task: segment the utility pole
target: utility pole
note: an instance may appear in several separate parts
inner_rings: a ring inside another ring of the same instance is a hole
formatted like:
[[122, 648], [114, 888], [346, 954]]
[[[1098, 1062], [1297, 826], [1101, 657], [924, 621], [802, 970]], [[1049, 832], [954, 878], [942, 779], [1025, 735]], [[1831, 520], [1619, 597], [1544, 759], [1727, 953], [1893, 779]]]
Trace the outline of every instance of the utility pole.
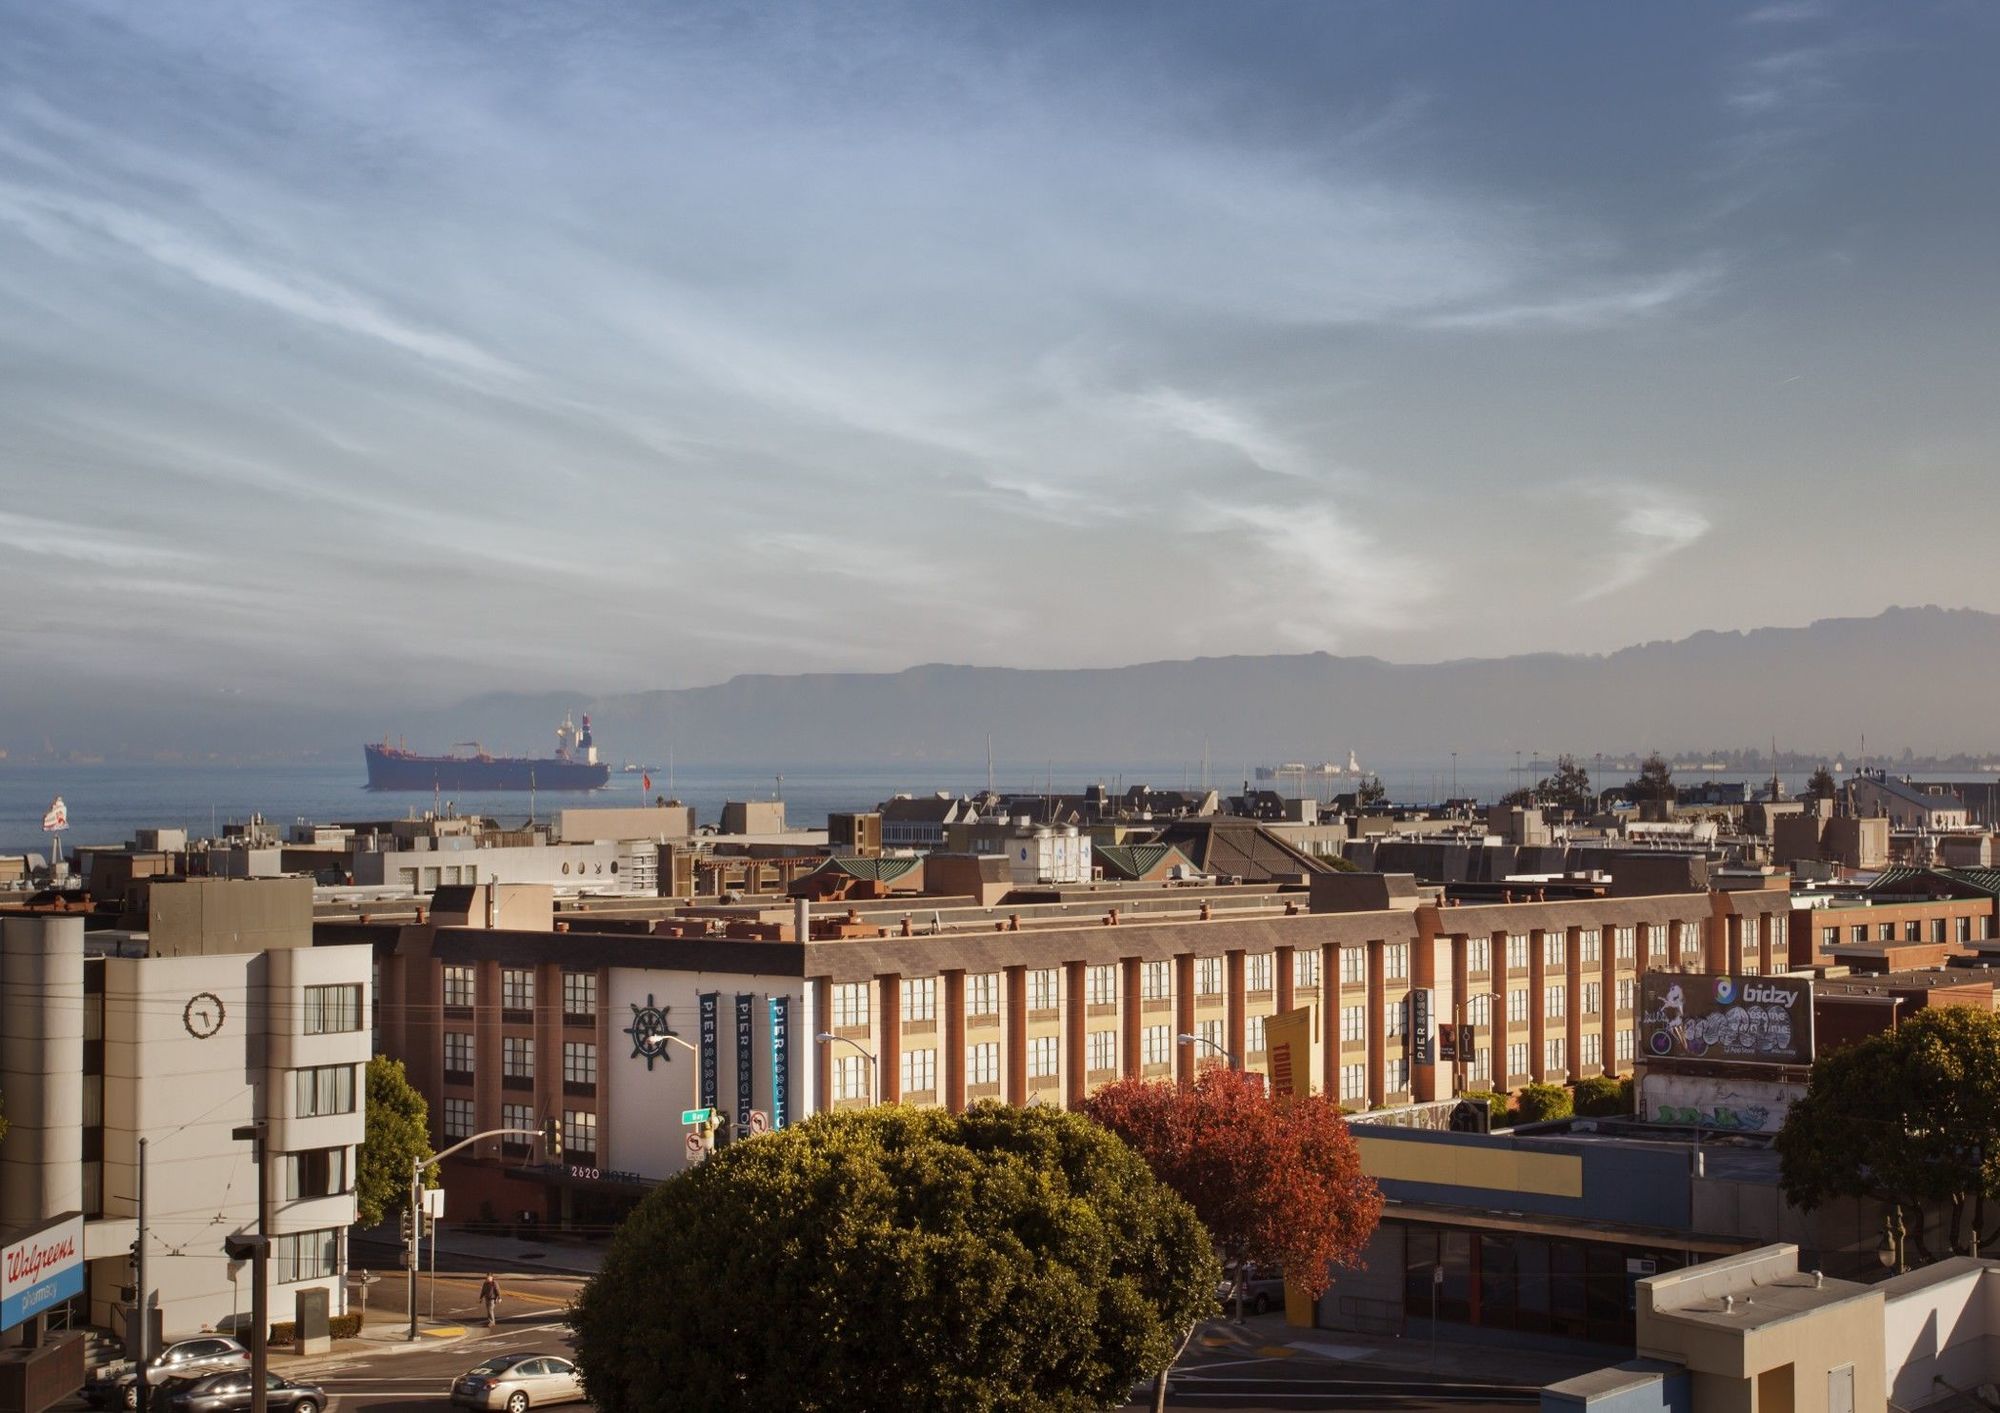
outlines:
[[146, 1254], [147, 1224], [147, 1160], [148, 1138], [140, 1137], [138, 1145], [137, 1239], [134, 1244], [134, 1285], [133, 1320], [137, 1327], [135, 1356], [138, 1373], [136, 1388], [138, 1413], [149, 1413], [149, 1387], [147, 1376], [150, 1324], [147, 1295]]
[[253, 1288], [252, 1292], [250, 1353], [251, 1363], [251, 1413], [267, 1413], [268, 1338], [270, 1325], [268, 1266], [268, 1196], [266, 1140], [267, 1130], [263, 1119], [232, 1129], [232, 1139], [252, 1142], [256, 1190], [256, 1227], [253, 1242], [241, 1243], [250, 1247]]
[[420, 1338], [418, 1327], [418, 1281], [421, 1259], [418, 1237], [420, 1207], [424, 1161], [419, 1157], [413, 1156], [410, 1186], [405, 1220], [407, 1284], [408, 1338], [413, 1343]]
[[257, 1245], [252, 1264], [253, 1275], [251, 1369], [251, 1394], [250, 1413], [267, 1413], [268, 1338], [270, 1326], [269, 1297], [269, 1185], [267, 1169], [267, 1125], [262, 1119], [254, 1123], [253, 1160], [257, 1192]]

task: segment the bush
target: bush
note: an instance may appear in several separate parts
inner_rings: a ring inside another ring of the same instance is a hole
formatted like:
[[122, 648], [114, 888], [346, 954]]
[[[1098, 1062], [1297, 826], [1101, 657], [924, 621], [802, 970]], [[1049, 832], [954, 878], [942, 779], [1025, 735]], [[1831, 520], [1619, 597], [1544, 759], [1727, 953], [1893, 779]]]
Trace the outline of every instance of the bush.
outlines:
[[1573, 1117], [1574, 1103], [1569, 1089], [1563, 1085], [1547, 1083], [1532, 1083], [1522, 1088], [1516, 1114], [1516, 1124], [1536, 1123]]
[[1575, 1086], [1574, 1107], [1575, 1114], [1592, 1117], [1613, 1117], [1628, 1116], [1633, 1113], [1633, 1089], [1631, 1080], [1605, 1075], [1581, 1079]]
[[[329, 1316], [328, 1324], [329, 1334], [332, 1339], [350, 1339], [359, 1336], [362, 1328], [362, 1317], [358, 1311], [342, 1315]], [[294, 1343], [297, 1337], [295, 1322], [277, 1322], [270, 1327], [267, 1343], [274, 1346]]]
[[1487, 1102], [1489, 1111], [1489, 1127], [1494, 1130], [1508, 1127], [1510, 1123], [1509, 1097], [1505, 1094], [1492, 1091], [1469, 1090], [1462, 1092], [1460, 1097], [1473, 1101], [1483, 1100]]

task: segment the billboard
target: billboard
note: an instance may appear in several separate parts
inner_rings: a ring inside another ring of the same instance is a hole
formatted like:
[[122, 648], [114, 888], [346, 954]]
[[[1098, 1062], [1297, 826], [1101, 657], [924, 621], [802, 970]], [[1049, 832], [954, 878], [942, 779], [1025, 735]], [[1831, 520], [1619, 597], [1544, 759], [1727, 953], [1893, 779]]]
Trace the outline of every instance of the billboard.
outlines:
[[12, 1328], [81, 1293], [84, 1287], [84, 1244], [82, 1215], [73, 1213], [54, 1220], [0, 1249], [0, 1330]]
[[1314, 1007], [1305, 1006], [1270, 1017], [1265, 1024], [1266, 1050], [1266, 1070], [1271, 1094], [1275, 1097], [1311, 1094], [1316, 1067], [1314, 1061]]
[[1809, 1065], [1813, 1057], [1813, 1018], [1811, 982], [1804, 978], [1649, 972], [1641, 979], [1638, 1033], [1640, 1059], [1680, 1058], [1778, 1065]]

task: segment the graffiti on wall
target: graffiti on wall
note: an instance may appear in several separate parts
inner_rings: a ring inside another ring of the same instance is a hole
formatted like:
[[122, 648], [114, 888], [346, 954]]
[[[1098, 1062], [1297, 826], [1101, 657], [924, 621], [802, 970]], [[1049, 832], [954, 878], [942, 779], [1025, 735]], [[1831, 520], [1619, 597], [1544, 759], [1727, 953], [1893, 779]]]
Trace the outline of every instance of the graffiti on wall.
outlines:
[[1804, 1085], [1757, 1080], [1727, 1079], [1671, 1074], [1647, 1073], [1640, 1080], [1639, 1111], [1642, 1120], [1718, 1131], [1774, 1132], [1779, 1129], [1792, 1102], [1804, 1093]]

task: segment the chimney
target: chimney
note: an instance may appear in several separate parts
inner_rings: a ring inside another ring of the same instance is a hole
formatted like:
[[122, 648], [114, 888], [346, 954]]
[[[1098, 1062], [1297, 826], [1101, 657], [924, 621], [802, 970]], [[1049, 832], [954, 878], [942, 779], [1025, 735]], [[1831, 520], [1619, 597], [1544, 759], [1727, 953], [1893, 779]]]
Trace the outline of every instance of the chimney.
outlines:
[[806, 897], [802, 896], [795, 900], [795, 940], [802, 943], [810, 940], [810, 902]]

